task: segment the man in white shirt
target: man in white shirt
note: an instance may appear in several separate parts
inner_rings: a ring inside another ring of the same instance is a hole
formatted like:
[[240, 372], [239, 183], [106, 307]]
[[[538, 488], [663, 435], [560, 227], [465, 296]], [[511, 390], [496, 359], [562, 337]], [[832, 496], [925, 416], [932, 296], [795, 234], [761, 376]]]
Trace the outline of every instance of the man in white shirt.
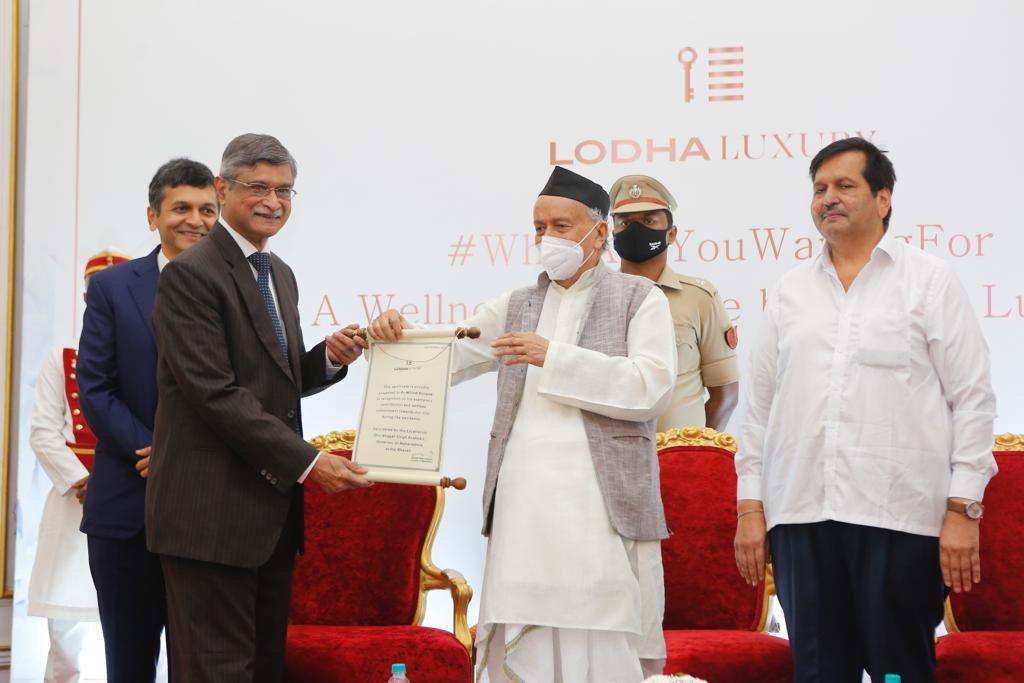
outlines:
[[[609, 196], [598, 184], [557, 166], [534, 205], [535, 238], [544, 270], [535, 285], [510, 292], [485, 305], [465, 325], [480, 327], [480, 339], [457, 343], [452, 380], [453, 384], [497, 370], [497, 399], [484, 488], [484, 534], [489, 536], [477, 639], [478, 681], [520, 680], [583, 683], [636, 683], [644, 678], [641, 659], [653, 660], [658, 673], [666, 652], [659, 619], [664, 600], [657, 543], [668, 535], [660, 494], [654, 422], [669, 404], [676, 375], [676, 352], [667, 297], [648, 279], [609, 270], [600, 260], [607, 240]], [[375, 339], [395, 340], [407, 324], [397, 311], [388, 311], [371, 324], [370, 333]]]
[[904, 681], [935, 681], [934, 629], [942, 618], [946, 589], [969, 591], [980, 580], [979, 533], [983, 492], [997, 468], [991, 452], [995, 401], [990, 382], [988, 351], [967, 295], [947, 264], [887, 234], [895, 175], [886, 154], [865, 139], [851, 138], [828, 145], [811, 161], [812, 217], [827, 246], [819, 257], [786, 273], [777, 283], [768, 306], [765, 332], [751, 359], [738, 468], [736, 561], [743, 578], [753, 584], [763, 579], [770, 546], [776, 585], [789, 631], [796, 681], [859, 682], [864, 669], [879, 683], [887, 673], [900, 674]]

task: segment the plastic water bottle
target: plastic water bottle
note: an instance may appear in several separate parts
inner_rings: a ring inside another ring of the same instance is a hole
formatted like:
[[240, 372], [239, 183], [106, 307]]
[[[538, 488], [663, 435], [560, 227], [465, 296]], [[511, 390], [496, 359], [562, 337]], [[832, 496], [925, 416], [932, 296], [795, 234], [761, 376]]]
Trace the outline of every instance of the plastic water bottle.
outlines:
[[393, 663], [391, 667], [392, 674], [388, 682], [389, 683], [408, 683], [409, 681], [406, 675], [406, 667], [404, 663]]
[[884, 679], [884, 683], [901, 683], [901, 675], [892, 673], [886, 673]]

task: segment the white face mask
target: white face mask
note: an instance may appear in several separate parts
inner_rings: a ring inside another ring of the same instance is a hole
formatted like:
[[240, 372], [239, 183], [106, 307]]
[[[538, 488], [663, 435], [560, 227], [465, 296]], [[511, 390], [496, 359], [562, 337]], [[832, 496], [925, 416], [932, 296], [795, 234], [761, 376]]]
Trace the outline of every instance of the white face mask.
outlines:
[[570, 278], [577, 272], [584, 262], [593, 252], [584, 256], [580, 243], [586, 240], [600, 222], [595, 223], [590, 230], [579, 242], [546, 235], [542, 237], [540, 245], [540, 263], [552, 281], [562, 281]]

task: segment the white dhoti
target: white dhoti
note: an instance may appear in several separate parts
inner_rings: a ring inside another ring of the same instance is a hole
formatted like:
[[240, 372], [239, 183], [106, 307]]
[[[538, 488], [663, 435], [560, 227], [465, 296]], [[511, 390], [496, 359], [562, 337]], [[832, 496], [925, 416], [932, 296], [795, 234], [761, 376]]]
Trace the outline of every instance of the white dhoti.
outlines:
[[494, 626], [485, 645], [478, 649], [478, 656], [483, 658], [478, 665], [478, 680], [523, 682], [584, 683], [630, 683], [642, 680], [643, 674], [636, 656], [627, 656], [633, 650], [627, 634], [615, 631], [601, 631], [500, 624]]

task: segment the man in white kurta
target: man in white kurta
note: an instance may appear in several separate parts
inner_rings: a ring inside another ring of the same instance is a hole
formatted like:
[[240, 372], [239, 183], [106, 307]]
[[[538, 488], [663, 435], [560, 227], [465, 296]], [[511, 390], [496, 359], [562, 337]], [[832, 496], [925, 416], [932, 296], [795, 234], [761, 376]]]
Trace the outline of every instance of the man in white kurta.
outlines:
[[[538, 286], [546, 289], [535, 332], [506, 332], [511, 292], [483, 306], [465, 325], [481, 328], [480, 339], [456, 345], [453, 384], [499, 368], [499, 363], [526, 365], [526, 378], [497, 478], [477, 635], [479, 680], [499, 681], [632, 682], [643, 680], [640, 659], [665, 658], [660, 618], [664, 596], [656, 540], [633, 540], [620, 534], [613, 525], [592, 456], [584, 421], [584, 411], [626, 422], [653, 422], [670, 401], [676, 373], [673, 325], [667, 301], [661, 290], [650, 286], [627, 326], [625, 355], [607, 355], [576, 344], [594, 306], [595, 285], [602, 277], [633, 278], [608, 270], [600, 261], [608, 229], [599, 206], [562, 194], [542, 194], [535, 208], [537, 239], [549, 278], [542, 277]], [[571, 271], [554, 266], [542, 238], [554, 236], [556, 249], [572, 244], [579, 249]], [[391, 311], [370, 326], [373, 336], [383, 339], [405, 322]]]
[[[630, 324], [627, 357], [602, 356], [574, 345], [596, 270], [591, 267], [568, 290], [555, 282], [549, 284], [536, 333], [550, 341], [543, 367], [529, 366], [524, 391], [502, 464], [496, 498], [479, 615], [478, 642], [483, 643], [482, 668], [491, 660], [490, 680], [506, 665], [524, 680], [625, 681], [642, 679], [638, 658], [664, 658], [662, 643], [645, 643], [642, 607], [655, 608], [664, 595], [640, 593], [648, 584], [638, 561], [638, 546], [657, 541], [631, 541], [620, 536], [610, 523], [589, 451], [581, 415], [583, 409], [622, 420], [641, 421], [656, 418], [667, 405], [675, 375], [672, 321], [664, 295], [653, 287]], [[498, 361], [488, 342], [502, 333], [508, 294], [486, 305], [465, 325], [480, 327], [483, 343], [456, 344], [454, 384], [497, 368]], [[509, 662], [494, 662], [493, 653], [513, 642], [517, 645], [505, 655]], [[560, 649], [562, 672], [549, 669]], [[527, 626], [536, 632], [517, 639]]]
[[[73, 683], [79, 679], [79, 656], [87, 630], [86, 622], [99, 621], [96, 595], [88, 565], [86, 537], [79, 529], [82, 518], [82, 501], [86, 493], [89, 472], [72, 447], [96, 445], [77, 405], [77, 384], [75, 376], [75, 353], [73, 347], [56, 347], [48, 354], [37, 378], [34, 404], [30, 422], [30, 444], [42, 469], [53, 485], [45, 501], [39, 528], [36, 556], [29, 581], [27, 615], [47, 618], [50, 646], [44, 678], [47, 683]], [[86, 285], [90, 275], [128, 257], [116, 252], [102, 252], [89, 260], [86, 269]], [[83, 439], [84, 432], [92, 439]]]

